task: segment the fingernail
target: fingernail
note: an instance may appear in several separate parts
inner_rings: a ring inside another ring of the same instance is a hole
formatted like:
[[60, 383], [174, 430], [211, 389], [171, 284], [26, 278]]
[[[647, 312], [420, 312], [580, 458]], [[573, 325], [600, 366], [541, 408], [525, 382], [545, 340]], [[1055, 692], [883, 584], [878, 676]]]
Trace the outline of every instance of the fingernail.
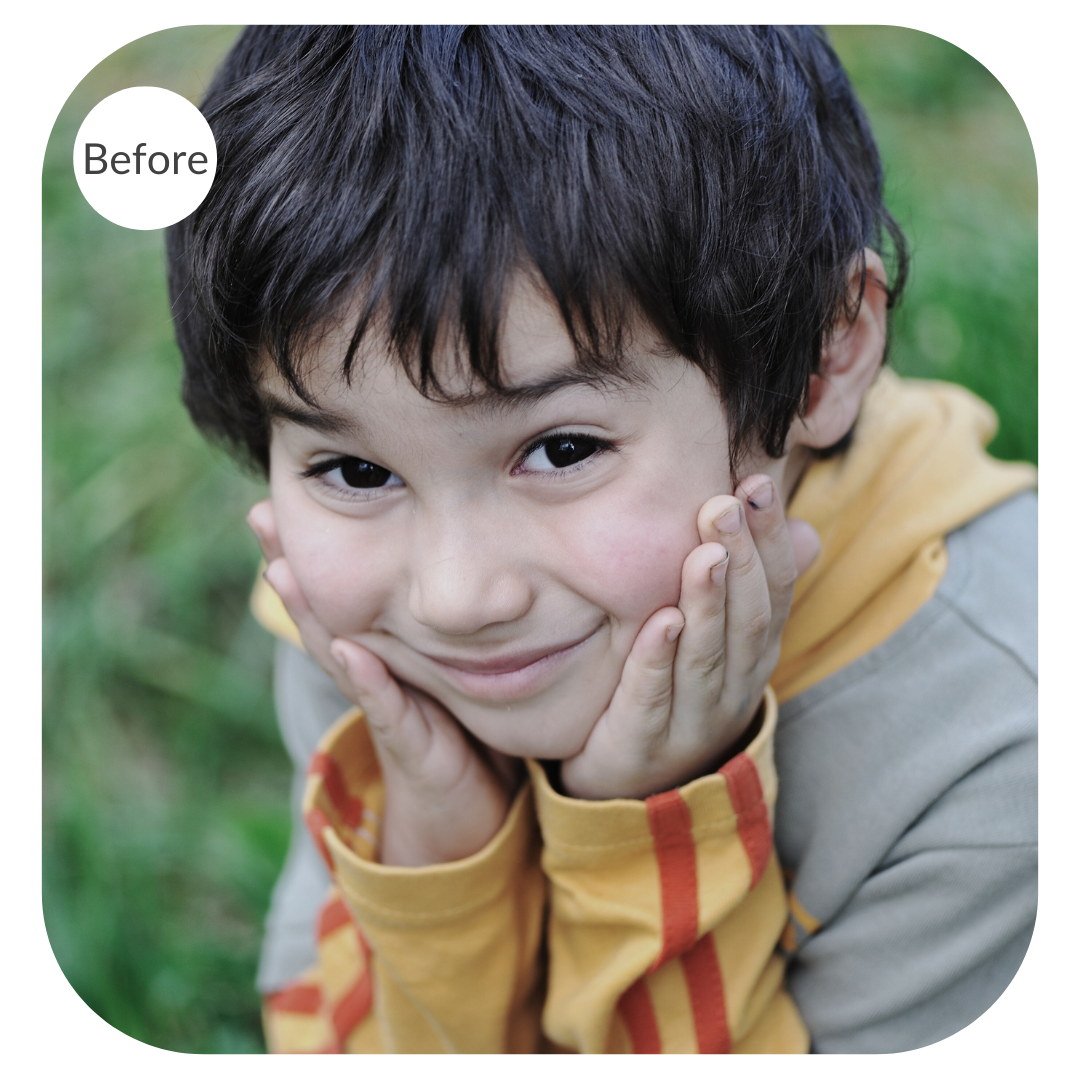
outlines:
[[684, 623], [677, 623], [669, 626], [666, 631], [666, 639], [668, 643], [674, 643], [678, 638], [684, 626]]
[[715, 586], [719, 586], [723, 584], [726, 578], [726, 570], [730, 555], [725, 551], [724, 557], [717, 563], [710, 567], [710, 577], [712, 582]]
[[718, 532], [730, 534], [736, 533], [740, 530], [742, 523], [742, 513], [741, 504], [737, 503], [722, 514], [714, 522], [714, 526]]
[[772, 505], [773, 499], [773, 485], [767, 481], [747, 496], [747, 501], [751, 507], [759, 511], [768, 509]]
[[333, 643], [330, 648], [330, 653], [335, 662], [344, 670], [346, 670], [346, 662], [344, 650], [340, 645]]

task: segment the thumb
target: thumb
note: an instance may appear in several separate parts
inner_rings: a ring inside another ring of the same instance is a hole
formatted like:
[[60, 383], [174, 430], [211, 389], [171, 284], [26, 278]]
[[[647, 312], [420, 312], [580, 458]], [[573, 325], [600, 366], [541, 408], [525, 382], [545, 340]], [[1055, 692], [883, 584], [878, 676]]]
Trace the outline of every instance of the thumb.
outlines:
[[813, 563], [819, 555], [821, 548], [820, 537], [812, 525], [802, 519], [788, 518], [787, 522], [798, 577], [802, 575]]

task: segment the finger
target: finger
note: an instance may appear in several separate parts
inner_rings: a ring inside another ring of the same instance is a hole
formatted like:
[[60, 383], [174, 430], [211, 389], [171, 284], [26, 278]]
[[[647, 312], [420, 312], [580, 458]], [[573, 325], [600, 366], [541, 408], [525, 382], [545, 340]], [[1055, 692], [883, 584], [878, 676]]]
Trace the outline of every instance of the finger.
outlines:
[[321, 625], [309, 605], [289, 564], [282, 556], [271, 561], [264, 572], [264, 577], [281, 599], [288, 614], [300, 631], [306, 645], [310, 643], [321, 647], [319, 651], [327, 656], [331, 636]]
[[271, 500], [267, 499], [253, 505], [247, 516], [247, 523], [258, 540], [264, 558], [269, 563], [283, 556], [283, 552], [278, 535], [275, 517]]
[[287, 561], [283, 558], [278, 558], [269, 563], [264, 573], [264, 578], [282, 600], [287, 612], [299, 631], [305, 649], [334, 680], [340, 691], [348, 700], [355, 701], [354, 691], [338, 665], [334, 662], [330, 653], [331, 635], [322, 625], [310, 607]]
[[666, 728], [672, 702], [673, 666], [680, 636], [685, 624], [685, 619], [680, 609], [668, 607], [654, 613], [642, 627], [625, 662], [621, 678], [608, 710], [611, 721], [617, 726], [628, 725], [627, 733], [644, 731], [651, 736]]
[[353, 699], [364, 711], [368, 728], [373, 738], [403, 766], [408, 768], [421, 761], [430, 746], [431, 732], [419, 707], [403, 690], [384, 663], [373, 653], [356, 643], [344, 638], [334, 638], [330, 646], [330, 655], [343, 672], [354, 692]]
[[332, 656], [354, 687], [378, 760], [385, 789], [379, 859], [386, 865], [419, 867], [463, 859], [483, 848], [497, 832], [506, 815], [509, 789], [470, 745], [462, 728], [436, 701], [401, 683], [375, 653], [346, 638], [335, 638], [330, 646]]
[[821, 550], [821, 540], [816, 530], [806, 521], [795, 518], [788, 518], [788, 526], [793, 548], [797, 572], [800, 577], [815, 561]]
[[685, 705], [696, 715], [711, 714], [713, 706], [718, 703], [723, 682], [726, 653], [726, 578], [730, 555], [726, 548], [717, 543], [708, 543], [695, 548], [684, 561], [679, 606], [687, 621], [680, 637], [674, 667], [674, 690], [676, 706], [680, 712]]
[[769, 584], [753, 538], [747, 525], [743, 503], [734, 496], [717, 496], [707, 502], [699, 516], [699, 530], [709, 542], [718, 542], [729, 551], [725, 585], [726, 595], [726, 638], [725, 681], [725, 697], [750, 692], [745, 680], [757, 667], [768, 648], [773, 621]]
[[794, 585], [799, 573], [791, 533], [785, 515], [782, 501], [771, 478], [761, 473], [747, 478], [739, 486], [735, 494], [743, 501], [748, 527], [763, 567], [769, 591], [771, 614], [770, 634], [778, 639], [789, 612]]

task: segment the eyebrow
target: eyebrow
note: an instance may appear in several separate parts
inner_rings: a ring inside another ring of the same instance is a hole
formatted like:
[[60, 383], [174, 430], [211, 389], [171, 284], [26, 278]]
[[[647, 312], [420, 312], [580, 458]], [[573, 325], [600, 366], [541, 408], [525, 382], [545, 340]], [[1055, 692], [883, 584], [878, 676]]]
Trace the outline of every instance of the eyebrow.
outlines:
[[268, 417], [294, 424], [326, 434], [337, 435], [356, 435], [361, 428], [355, 417], [325, 409], [317, 409], [287, 402], [264, 389], [259, 395], [261, 403]]
[[464, 407], [476, 407], [487, 414], [506, 415], [526, 411], [537, 403], [567, 388], [579, 386], [606, 392], [649, 385], [651, 381], [645, 372], [568, 369], [537, 381], [504, 388], [494, 387], [474, 395], [464, 395], [449, 399], [447, 403]]
[[[505, 416], [527, 411], [537, 403], [570, 387], [581, 386], [605, 392], [651, 385], [648, 375], [642, 372], [581, 370], [569, 369], [537, 381], [504, 388], [488, 388], [479, 393], [454, 396], [436, 400], [451, 407], [476, 408], [487, 414]], [[264, 389], [260, 394], [260, 399], [268, 417], [294, 424], [325, 434], [355, 436], [363, 429], [355, 417], [325, 409], [319, 409], [286, 401]]]

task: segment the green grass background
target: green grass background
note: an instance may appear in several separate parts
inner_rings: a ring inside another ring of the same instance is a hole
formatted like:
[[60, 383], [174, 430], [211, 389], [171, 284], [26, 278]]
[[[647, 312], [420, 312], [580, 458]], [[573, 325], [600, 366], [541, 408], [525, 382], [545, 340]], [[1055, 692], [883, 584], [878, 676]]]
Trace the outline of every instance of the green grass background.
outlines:
[[[99, 218], [81, 198], [70, 166], [74, 136], [85, 114], [107, 94], [131, 85], [163, 85], [197, 101], [236, 28], [188, 27], [150, 35], [115, 53], [79, 83], [56, 122], [43, 168], [45, 492], [43, 905], [48, 932], [59, 964], [80, 996], [111, 1025], [152, 1045], [192, 1052], [259, 1052], [263, 1046], [253, 980], [262, 920], [288, 840], [288, 765], [276, 733], [269, 687], [271, 643], [247, 613], [246, 603], [259, 555], [242, 517], [264, 488], [199, 440], [178, 401], [180, 362], [168, 318], [161, 233], [126, 231]], [[901, 373], [959, 381], [991, 401], [1002, 419], [992, 450], [1002, 457], [1036, 460], [1036, 179], [1033, 153], [1021, 117], [998, 82], [969, 55], [930, 35], [888, 27], [837, 27], [830, 34], [870, 115], [886, 162], [889, 204], [912, 242], [914, 262], [908, 295], [895, 321], [892, 362]]]

